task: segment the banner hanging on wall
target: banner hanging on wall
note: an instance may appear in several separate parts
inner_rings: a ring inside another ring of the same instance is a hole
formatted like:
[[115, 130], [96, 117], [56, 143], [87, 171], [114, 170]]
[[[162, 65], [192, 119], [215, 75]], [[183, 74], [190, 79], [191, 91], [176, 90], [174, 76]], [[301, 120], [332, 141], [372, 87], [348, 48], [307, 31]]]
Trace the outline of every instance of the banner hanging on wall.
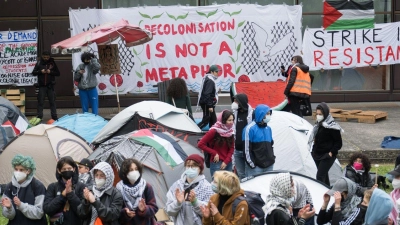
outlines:
[[32, 30], [11, 31], [0, 31], [0, 85], [32, 86], [36, 82], [37, 78], [31, 74], [32, 71], [37, 61], [37, 44], [38, 34], [36, 29]]
[[349, 68], [371, 66], [396, 64], [400, 63], [400, 21], [394, 23], [376, 24], [374, 29], [343, 30], [337, 31], [307, 28], [304, 33], [303, 48], [302, 47], [304, 61], [310, 68], [310, 70], [330, 69]]
[[[249, 81], [275, 81], [283, 78], [280, 71], [280, 66], [288, 66], [292, 56], [300, 53], [301, 42], [301, 20], [302, 10], [301, 6], [275, 5], [262, 6], [250, 4], [228, 4], [200, 7], [172, 6], [165, 6], [105, 9], [70, 10], [69, 15], [71, 27], [71, 35], [73, 36], [102, 24], [117, 21], [122, 18], [127, 20], [132, 24], [136, 24], [153, 32], [153, 40], [141, 46], [128, 48], [119, 40], [113, 43], [118, 45], [121, 74], [117, 74], [120, 93], [140, 93], [157, 92], [157, 88], [152, 86], [160, 82], [177, 77], [184, 78], [190, 90], [199, 91], [202, 79], [212, 64], [217, 64], [220, 69], [220, 77], [217, 81], [218, 88], [228, 92], [232, 82]], [[115, 94], [115, 82], [111, 75], [100, 71], [98, 78], [99, 83], [98, 88], [100, 94], [107, 95]], [[80, 62], [80, 54], [76, 52], [73, 56], [73, 65], [75, 69]], [[89, 49], [97, 52], [97, 46], [91, 45]]]

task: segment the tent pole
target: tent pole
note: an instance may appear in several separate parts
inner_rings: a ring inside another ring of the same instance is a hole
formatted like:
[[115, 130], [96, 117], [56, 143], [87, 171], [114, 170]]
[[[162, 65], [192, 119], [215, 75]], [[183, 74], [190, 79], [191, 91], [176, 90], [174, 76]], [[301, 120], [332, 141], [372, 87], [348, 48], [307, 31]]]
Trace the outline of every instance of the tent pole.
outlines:
[[[157, 151], [153, 148], [153, 153], [155, 153], [157, 161], [158, 164], [161, 169], [161, 167], [160, 162], [157, 155], [159, 153], [156, 153], [155, 152]], [[162, 176], [162, 178], [164, 181], [166, 187], [169, 187], [166, 181], [165, 176]]]
[[120, 108], [119, 95], [118, 87], [117, 84], [118, 86], [116, 76], [118, 74], [114, 74], [114, 78], [116, 91], [117, 97], [118, 111], [119, 112], [120, 112]]

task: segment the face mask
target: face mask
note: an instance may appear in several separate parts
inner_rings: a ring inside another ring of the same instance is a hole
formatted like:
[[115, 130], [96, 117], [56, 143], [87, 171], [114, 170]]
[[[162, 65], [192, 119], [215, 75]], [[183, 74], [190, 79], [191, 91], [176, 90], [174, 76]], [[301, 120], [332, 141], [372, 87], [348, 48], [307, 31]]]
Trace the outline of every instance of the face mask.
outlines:
[[89, 62], [84, 62], [85, 65], [89, 65], [91, 63]]
[[271, 120], [271, 116], [269, 115], [267, 115], [263, 120], [264, 123], [267, 123]]
[[23, 172], [18, 171], [14, 171], [14, 177], [16, 178], [17, 182], [19, 182], [23, 180], [27, 177], [27, 174]]
[[392, 184], [393, 188], [396, 189], [400, 189], [400, 180], [398, 179], [393, 179]]
[[192, 179], [198, 176], [199, 173], [197, 169], [191, 168], [187, 168], [189, 169], [186, 169], [185, 173], [187, 176], [188, 177]]
[[213, 191], [213, 192], [218, 193], [218, 188], [216, 184], [214, 182], [213, 184], [212, 182], [211, 187]]
[[127, 176], [127, 177], [131, 184], [133, 184], [137, 181], [140, 176], [140, 175], [139, 171], [130, 171]]
[[74, 174], [74, 171], [65, 171], [61, 172], [62, 179], [63, 178], [66, 180], [68, 180], [72, 178]]
[[362, 163], [354, 162], [353, 165], [354, 169], [359, 170], [361, 170], [363, 168], [363, 164]]
[[322, 115], [318, 115], [317, 114], [316, 119], [317, 122], [321, 122], [324, 118], [324, 116]]
[[105, 179], [98, 179], [96, 178], [95, 180], [96, 188], [100, 188], [103, 187], [106, 181]]
[[233, 102], [231, 106], [231, 108], [233, 111], [238, 110], [239, 107], [237, 103], [235, 102]]
[[295, 200], [295, 198], [293, 197], [289, 198], [288, 201], [292, 204]]

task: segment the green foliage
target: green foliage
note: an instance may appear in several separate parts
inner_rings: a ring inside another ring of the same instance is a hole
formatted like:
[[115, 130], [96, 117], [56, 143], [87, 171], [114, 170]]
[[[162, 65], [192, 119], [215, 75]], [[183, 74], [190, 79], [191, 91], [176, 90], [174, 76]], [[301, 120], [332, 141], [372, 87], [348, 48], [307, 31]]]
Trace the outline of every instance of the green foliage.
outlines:
[[240, 14], [242, 10], [230, 13], [231, 12], [226, 12], [222, 10], [224, 13], [230, 16], [232, 16]]
[[[0, 225], [6, 225], [8, 223], [8, 219], [7, 219], [3, 216], [2, 215], [2, 207], [1, 207], [0, 208]], [[1, 206], [1, 204], [0, 205]]]
[[216, 14], [218, 10], [217, 8], [217, 10], [210, 12], [207, 14], [202, 12], [196, 11], [200, 16], [205, 16], [206, 18], [210, 18], [209, 17]]

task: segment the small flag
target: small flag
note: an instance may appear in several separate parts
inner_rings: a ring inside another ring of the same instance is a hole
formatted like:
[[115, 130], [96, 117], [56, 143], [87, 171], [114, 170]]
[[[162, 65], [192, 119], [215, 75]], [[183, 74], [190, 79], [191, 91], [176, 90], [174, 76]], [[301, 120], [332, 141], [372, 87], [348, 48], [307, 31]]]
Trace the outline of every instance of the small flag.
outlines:
[[352, 0], [342, 0], [338, 1], [328, 0], [324, 1], [323, 12], [323, 25], [324, 29], [328, 30], [363, 29], [367, 29], [374, 28], [374, 22], [375, 24], [374, 15], [375, 14], [373, 0], [366, 1], [360, 2], [355, 2]]

